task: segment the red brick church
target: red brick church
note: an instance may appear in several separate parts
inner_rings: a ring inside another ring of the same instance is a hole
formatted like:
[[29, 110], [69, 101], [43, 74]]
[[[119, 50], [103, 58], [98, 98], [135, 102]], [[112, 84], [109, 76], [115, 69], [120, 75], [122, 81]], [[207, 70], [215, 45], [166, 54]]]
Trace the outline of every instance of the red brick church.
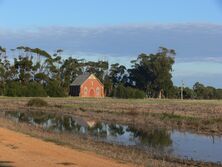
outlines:
[[100, 81], [95, 75], [88, 73], [84, 73], [86, 74], [79, 75], [73, 82], [70, 86], [70, 93], [69, 91], [70, 96], [88, 97], [104, 97], [104, 86]]

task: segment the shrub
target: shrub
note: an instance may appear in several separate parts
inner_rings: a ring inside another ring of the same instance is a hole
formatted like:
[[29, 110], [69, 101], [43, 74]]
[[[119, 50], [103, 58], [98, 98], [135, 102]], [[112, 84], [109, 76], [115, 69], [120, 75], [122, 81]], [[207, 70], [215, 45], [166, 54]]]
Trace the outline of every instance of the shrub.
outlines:
[[22, 85], [18, 82], [8, 82], [6, 85], [4, 92], [4, 95], [7, 96], [13, 96], [11, 97], [21, 96], [22, 92]]
[[124, 87], [123, 85], [119, 85], [118, 87], [113, 90], [112, 96], [114, 97], [128, 99], [130, 98], [139, 99], [145, 98], [146, 96], [145, 92], [142, 91], [131, 87]]
[[4, 93], [4, 86], [1, 82], [0, 84], [0, 95], [1, 97]]
[[35, 82], [31, 83], [29, 83], [24, 89], [23, 96], [30, 97], [46, 97], [47, 95], [47, 94], [42, 85]]
[[46, 93], [47, 91], [48, 96], [53, 97], [62, 97], [66, 96], [65, 91], [60, 85], [61, 84], [57, 81], [56, 80], [52, 81], [49, 81], [46, 87], [45, 86]]
[[9, 82], [8, 84], [7, 82], [4, 93], [5, 96], [20, 97], [43, 97], [47, 96], [47, 95], [42, 85], [38, 83], [34, 82], [28, 83], [27, 85], [23, 85], [19, 82]]
[[43, 107], [48, 106], [48, 103], [42, 99], [38, 98], [32, 98], [34, 99], [30, 99], [27, 104], [27, 106], [34, 107]]

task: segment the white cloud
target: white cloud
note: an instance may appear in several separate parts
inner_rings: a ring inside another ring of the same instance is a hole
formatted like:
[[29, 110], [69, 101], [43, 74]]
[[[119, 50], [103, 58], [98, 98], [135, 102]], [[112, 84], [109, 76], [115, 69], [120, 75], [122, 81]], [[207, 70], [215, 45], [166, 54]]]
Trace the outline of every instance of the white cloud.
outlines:
[[17, 29], [6, 29], [0, 28], [0, 45], [10, 49], [22, 45], [26, 45], [32, 47], [37, 47], [45, 49], [48, 51], [54, 51], [58, 48], [62, 48], [65, 52], [65, 54], [89, 59], [91, 58], [95, 60], [100, 59], [107, 59], [113, 62], [117, 62], [130, 66], [129, 62], [137, 57], [137, 55], [143, 52], [146, 53], [151, 53], [156, 52], [158, 47], [162, 46], [175, 49], [177, 53], [174, 77], [175, 82], [177, 82], [184, 78], [191, 81], [198, 80], [199, 76], [201, 80], [205, 80], [202, 78], [211, 78], [213, 83], [217, 84], [221, 82], [216, 77], [222, 76], [221, 72], [222, 54], [222, 25], [218, 24], [187, 23], [185, 24], [158, 24], [136, 25], [125, 25], [102, 27], [66, 27], [58, 26]]
[[19, 45], [26, 45], [36, 47], [41, 47], [47, 50], [54, 50], [57, 48], [63, 48], [67, 53], [82, 52], [90, 53], [91, 52], [104, 54], [108, 55], [125, 56], [133, 55], [137, 56], [139, 53], [144, 52], [148, 53], [155, 52], [159, 46], [163, 46], [175, 49], [178, 53], [177, 58], [178, 61], [192, 61], [195, 59], [204, 59], [207, 57], [212, 57], [215, 62], [217, 58], [221, 56], [222, 50], [220, 46], [222, 42], [222, 25], [212, 24], [200, 24], [188, 23], [186, 24], [165, 24], [131, 25], [126, 25], [103, 27], [93, 27], [89, 28], [85, 27], [63, 27], [59, 26], [34, 28], [30, 29], [28, 28], [24, 29], [10, 30], [0, 29], [0, 44], [1, 44], [7, 47], [15, 47]]

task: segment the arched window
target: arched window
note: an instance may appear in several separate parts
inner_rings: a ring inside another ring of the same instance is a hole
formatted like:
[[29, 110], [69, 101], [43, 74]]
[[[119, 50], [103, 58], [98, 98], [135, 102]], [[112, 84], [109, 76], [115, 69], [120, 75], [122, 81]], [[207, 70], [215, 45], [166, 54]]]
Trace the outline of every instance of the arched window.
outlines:
[[98, 86], [96, 89], [96, 95], [99, 96], [100, 92], [100, 88]]
[[84, 89], [84, 94], [87, 95], [88, 93], [88, 88], [86, 86]]

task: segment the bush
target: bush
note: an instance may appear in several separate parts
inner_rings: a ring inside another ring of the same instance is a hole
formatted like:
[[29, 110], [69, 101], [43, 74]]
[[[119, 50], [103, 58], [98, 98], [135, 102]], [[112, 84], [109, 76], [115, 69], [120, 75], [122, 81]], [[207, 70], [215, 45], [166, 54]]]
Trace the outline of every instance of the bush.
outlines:
[[27, 104], [27, 106], [34, 107], [43, 107], [48, 106], [48, 103], [42, 99], [38, 98], [32, 98], [34, 99], [30, 99]]
[[38, 83], [34, 82], [33, 82], [31, 83], [30, 83], [26, 86], [24, 90], [24, 94], [23, 95], [27, 97], [46, 97], [47, 95], [47, 94], [42, 85]]
[[46, 93], [47, 91], [48, 96], [53, 97], [65, 97], [66, 95], [65, 90], [61, 87], [59, 82], [55, 80], [53, 81], [49, 81], [46, 87], [45, 86]]
[[115, 88], [112, 94], [113, 97], [128, 99], [130, 98], [139, 99], [145, 98], [146, 96], [145, 92], [142, 91], [131, 87], [125, 87], [122, 85], [120, 85], [116, 88]]
[[24, 85], [17, 81], [12, 81], [14, 82], [9, 82], [7, 83], [5, 88], [4, 93], [5, 96], [20, 97], [44, 97], [48, 96], [53, 97], [62, 97], [66, 96], [65, 91], [60, 85], [58, 81], [49, 81], [45, 88], [39, 83], [35, 82], [31, 82], [25, 85]]
[[1, 82], [0, 85], [0, 96], [4, 95], [4, 86]]
[[4, 92], [5, 97], [6, 96], [10, 96], [14, 97], [18, 96], [21, 97], [22, 93], [22, 89], [23, 89], [21, 84], [18, 82], [8, 82], [6, 85]]
[[47, 95], [42, 85], [38, 83], [34, 82], [28, 83], [27, 85], [23, 85], [19, 82], [9, 82], [11, 83], [7, 83], [6, 86], [4, 93], [5, 96], [20, 97], [46, 97]]

